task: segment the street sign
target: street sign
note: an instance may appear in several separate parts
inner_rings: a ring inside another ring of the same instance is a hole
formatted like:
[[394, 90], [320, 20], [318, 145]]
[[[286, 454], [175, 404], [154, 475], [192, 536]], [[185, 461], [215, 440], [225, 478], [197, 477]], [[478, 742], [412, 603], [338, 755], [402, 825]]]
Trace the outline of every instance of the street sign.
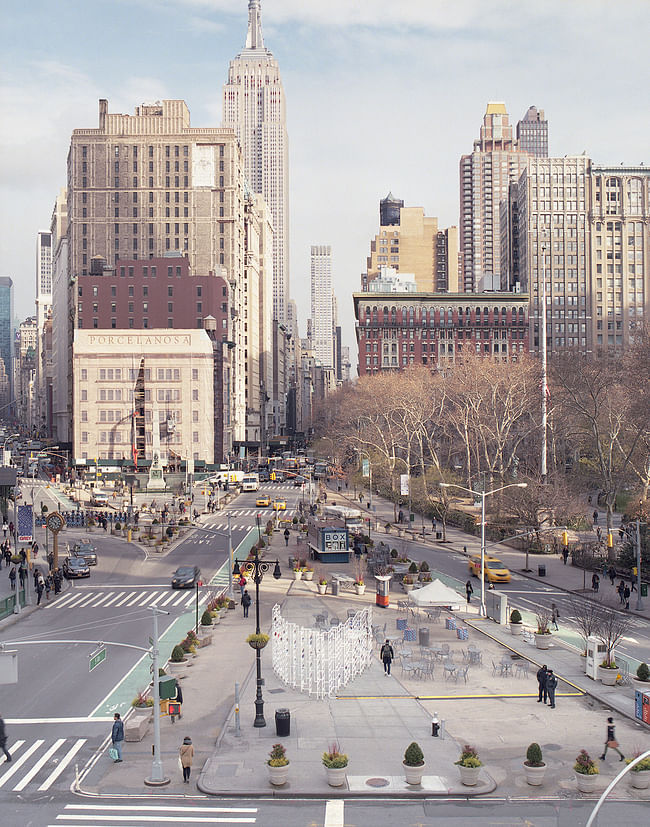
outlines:
[[400, 474], [400, 494], [403, 496], [409, 496], [409, 474]]
[[363, 457], [361, 461], [362, 471], [362, 476], [365, 477], [369, 477], [370, 470], [369, 459], [364, 458]]
[[98, 650], [90, 656], [89, 663], [89, 672], [90, 672], [103, 662], [106, 658], [106, 647]]

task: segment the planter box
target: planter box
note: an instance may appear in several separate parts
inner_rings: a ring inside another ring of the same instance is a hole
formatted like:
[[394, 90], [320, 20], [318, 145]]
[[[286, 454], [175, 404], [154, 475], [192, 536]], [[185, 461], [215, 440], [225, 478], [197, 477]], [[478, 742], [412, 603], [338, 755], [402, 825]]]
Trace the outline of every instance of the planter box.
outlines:
[[426, 764], [424, 763], [419, 766], [410, 766], [403, 762], [406, 783], [410, 785], [421, 785], [422, 777], [426, 768]]
[[523, 623], [510, 623], [510, 631], [513, 636], [521, 636], [523, 629]]
[[629, 774], [630, 781], [632, 787], [636, 789], [647, 789], [650, 784], [650, 770], [643, 770], [638, 772], [630, 771]]
[[540, 649], [545, 650], [550, 648], [551, 638], [551, 634], [539, 634], [535, 633], [535, 643], [537, 648]]
[[588, 793], [594, 791], [598, 784], [599, 774], [586, 775], [579, 773], [575, 773], [578, 791]]
[[294, 580], [301, 580], [302, 578], [303, 572], [300, 570], [296, 571], [295, 569], [293, 573], [294, 575]]
[[278, 767], [273, 767], [268, 765], [269, 779], [270, 783], [274, 786], [281, 786], [285, 784], [288, 778], [289, 765]]
[[318, 593], [325, 596], [327, 588], [327, 584], [317, 584]]
[[460, 773], [461, 783], [465, 786], [476, 786], [478, 782], [481, 767], [466, 767], [458, 764], [458, 768]]
[[171, 675], [176, 675], [183, 674], [188, 666], [189, 661], [187, 658], [186, 660], [178, 663], [172, 662], [170, 661], [167, 666], [167, 669]]
[[312, 571], [304, 571], [302, 574], [302, 579], [306, 581], [312, 581], [314, 572]]
[[355, 584], [355, 591], [357, 595], [362, 595], [365, 593], [366, 585], [364, 584]]
[[546, 770], [546, 763], [539, 767], [529, 766], [524, 762], [524, 768], [527, 784], [534, 786], [539, 786], [543, 783]]
[[342, 787], [345, 783], [347, 767], [335, 768], [326, 767], [326, 772], [328, 785], [334, 787]]
[[599, 678], [604, 685], [609, 686], [615, 686], [619, 672], [619, 669], [612, 669], [600, 667], [598, 669], [598, 674]]
[[198, 643], [198, 647], [201, 648], [212, 644], [212, 633], [201, 633]]

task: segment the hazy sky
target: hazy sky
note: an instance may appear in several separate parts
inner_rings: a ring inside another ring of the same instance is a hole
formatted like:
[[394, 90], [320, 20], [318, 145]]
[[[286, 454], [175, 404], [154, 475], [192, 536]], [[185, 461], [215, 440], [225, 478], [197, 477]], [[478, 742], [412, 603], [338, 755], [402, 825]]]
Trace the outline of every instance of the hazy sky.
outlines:
[[[533, 104], [544, 109], [549, 122], [549, 148], [552, 155], [588, 153], [597, 163], [649, 163], [650, 105], [649, 0], [265, 0], [261, 0], [265, 42], [280, 64], [287, 100], [290, 150], [291, 294], [298, 301], [302, 334], [309, 311], [309, 245], [332, 244], [334, 264], [333, 280], [346, 342], [356, 363], [350, 293], [357, 290], [371, 239], [378, 227], [378, 201], [390, 190], [409, 206], [422, 206], [445, 226], [458, 223], [458, 160], [473, 147], [488, 100], [504, 100], [513, 123]], [[14, 278], [16, 314], [22, 318], [34, 312], [35, 236], [38, 229], [48, 229], [55, 196], [65, 183], [67, 150], [72, 129], [97, 126], [98, 98], [109, 98], [109, 111], [133, 114], [136, 104], [163, 98], [186, 99], [194, 126], [220, 126], [222, 88], [230, 59], [245, 45], [248, 0], [1, 0], [0, 153], [1, 213], [0, 274]]]

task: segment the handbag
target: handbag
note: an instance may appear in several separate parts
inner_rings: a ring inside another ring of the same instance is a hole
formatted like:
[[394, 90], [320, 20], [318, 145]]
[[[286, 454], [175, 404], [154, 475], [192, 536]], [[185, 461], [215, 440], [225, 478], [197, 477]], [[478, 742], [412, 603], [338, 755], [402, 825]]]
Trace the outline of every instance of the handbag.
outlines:
[[617, 740], [614, 739], [612, 740], [607, 741], [607, 746], [610, 748], [618, 748], [619, 745]]
[[114, 761], [115, 761], [119, 758], [119, 754], [116, 748], [114, 747], [110, 747], [108, 751], [109, 757]]
[[182, 761], [180, 755], [178, 757], [178, 767], [180, 772], [183, 773], [183, 766]]

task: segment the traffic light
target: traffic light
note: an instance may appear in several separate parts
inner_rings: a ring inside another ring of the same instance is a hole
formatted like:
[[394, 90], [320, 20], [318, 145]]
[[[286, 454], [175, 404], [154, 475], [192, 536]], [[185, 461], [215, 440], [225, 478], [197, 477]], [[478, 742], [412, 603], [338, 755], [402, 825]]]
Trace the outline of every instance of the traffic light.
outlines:
[[168, 705], [168, 712], [170, 716], [180, 716], [181, 708], [180, 703], [170, 701]]
[[607, 538], [607, 546], [608, 548], [612, 548], [614, 544], [613, 541], [613, 535], [611, 531], [608, 531]]
[[562, 545], [567, 548], [569, 540], [568, 537], [568, 533], [566, 530], [562, 532]]

